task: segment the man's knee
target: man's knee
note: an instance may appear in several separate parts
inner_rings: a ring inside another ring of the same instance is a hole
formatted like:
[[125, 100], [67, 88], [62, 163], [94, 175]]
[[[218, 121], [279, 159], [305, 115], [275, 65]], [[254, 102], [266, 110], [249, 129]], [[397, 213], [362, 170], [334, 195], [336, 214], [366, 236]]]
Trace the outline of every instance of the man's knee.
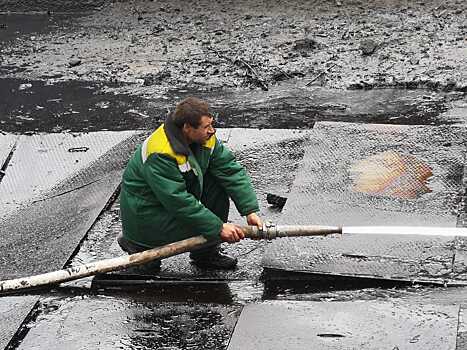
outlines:
[[[122, 233], [120, 233], [117, 238], [117, 241], [122, 250], [131, 255], [132, 254], [139, 253], [148, 250], [149, 248], [139, 245], [128, 240], [124, 237]], [[158, 271], [161, 267], [161, 259], [156, 259], [144, 264], [140, 269], [135, 272]]]
[[132, 254], [141, 252], [145, 250], [147, 250], [148, 249], [144, 247], [134, 243], [128, 240], [124, 237], [122, 233], [120, 233], [117, 238], [117, 241], [121, 249], [129, 254]]
[[207, 177], [204, 190], [202, 195], [201, 202], [217, 216], [224, 222], [227, 222], [228, 218], [230, 204], [229, 197], [227, 193], [223, 187], [212, 177]]

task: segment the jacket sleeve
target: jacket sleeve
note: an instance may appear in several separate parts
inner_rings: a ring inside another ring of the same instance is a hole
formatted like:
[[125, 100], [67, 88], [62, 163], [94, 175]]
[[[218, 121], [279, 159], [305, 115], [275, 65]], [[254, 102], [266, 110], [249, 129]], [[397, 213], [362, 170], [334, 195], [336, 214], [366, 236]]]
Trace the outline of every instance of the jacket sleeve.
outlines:
[[188, 227], [196, 234], [201, 234], [207, 239], [214, 239], [219, 238], [223, 223], [219, 218], [196, 199], [192, 194], [187, 191], [184, 179], [178, 168], [177, 164], [174, 160], [162, 155], [153, 154], [145, 163], [143, 167], [143, 176], [165, 209], [173, 215], [183, 226]]
[[251, 181], [244, 168], [236, 161], [234, 156], [231, 151], [218, 140], [216, 138], [216, 143], [211, 157], [208, 170], [213, 176], [217, 178], [235, 204], [238, 211], [243, 216], [259, 211], [259, 207], [256, 194], [251, 183]]

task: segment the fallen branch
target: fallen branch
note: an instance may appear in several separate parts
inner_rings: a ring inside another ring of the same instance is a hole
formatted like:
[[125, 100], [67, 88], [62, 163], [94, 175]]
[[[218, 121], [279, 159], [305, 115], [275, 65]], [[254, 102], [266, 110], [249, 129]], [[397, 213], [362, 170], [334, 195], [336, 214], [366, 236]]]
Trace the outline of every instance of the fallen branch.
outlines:
[[260, 85], [264, 91], [268, 91], [268, 86], [260, 79], [258, 74], [247, 62], [242, 59], [236, 59], [237, 62], [240, 62], [247, 67], [254, 76], [256, 82], [260, 84]]
[[264, 81], [259, 77], [258, 73], [254, 70], [252, 66], [244, 60], [240, 58], [237, 58], [233, 59], [221, 53], [217, 50], [212, 47], [207, 47], [218, 55], [218, 57], [222, 58], [236, 65], [242, 64], [243, 66], [247, 68], [251, 75], [250, 76], [254, 81], [255, 82], [260, 85], [260, 86], [264, 91], [268, 91], [268, 87]]
[[310, 85], [319, 78], [323, 75], [328, 73], [333, 67], [337, 65], [337, 63], [334, 63], [326, 69], [322, 71], [322, 72], [317, 75], [304, 86], [308, 86]]
[[290, 79], [294, 77], [289, 74], [284, 70], [280, 68], [278, 68], [283, 75]]

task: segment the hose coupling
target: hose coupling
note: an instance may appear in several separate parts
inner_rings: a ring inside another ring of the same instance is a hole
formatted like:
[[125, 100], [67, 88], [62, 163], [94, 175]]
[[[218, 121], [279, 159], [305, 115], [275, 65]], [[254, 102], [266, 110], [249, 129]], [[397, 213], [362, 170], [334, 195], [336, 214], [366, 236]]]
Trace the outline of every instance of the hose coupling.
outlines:
[[261, 234], [263, 239], [271, 240], [277, 238], [279, 235], [279, 233], [277, 229], [277, 225], [276, 224], [269, 221], [265, 221], [267, 222], [264, 222], [261, 230], [262, 231]]

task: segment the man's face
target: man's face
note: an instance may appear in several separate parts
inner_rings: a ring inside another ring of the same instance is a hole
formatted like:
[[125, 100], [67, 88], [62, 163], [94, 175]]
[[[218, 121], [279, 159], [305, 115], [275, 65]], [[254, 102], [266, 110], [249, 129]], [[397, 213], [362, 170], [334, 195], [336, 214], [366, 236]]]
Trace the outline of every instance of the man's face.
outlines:
[[200, 121], [200, 125], [196, 128], [192, 127], [191, 125], [185, 124], [184, 129], [185, 135], [189, 143], [197, 143], [201, 144], [208, 140], [211, 136], [215, 134], [215, 130], [213, 126], [214, 118], [207, 116], [202, 116]]

